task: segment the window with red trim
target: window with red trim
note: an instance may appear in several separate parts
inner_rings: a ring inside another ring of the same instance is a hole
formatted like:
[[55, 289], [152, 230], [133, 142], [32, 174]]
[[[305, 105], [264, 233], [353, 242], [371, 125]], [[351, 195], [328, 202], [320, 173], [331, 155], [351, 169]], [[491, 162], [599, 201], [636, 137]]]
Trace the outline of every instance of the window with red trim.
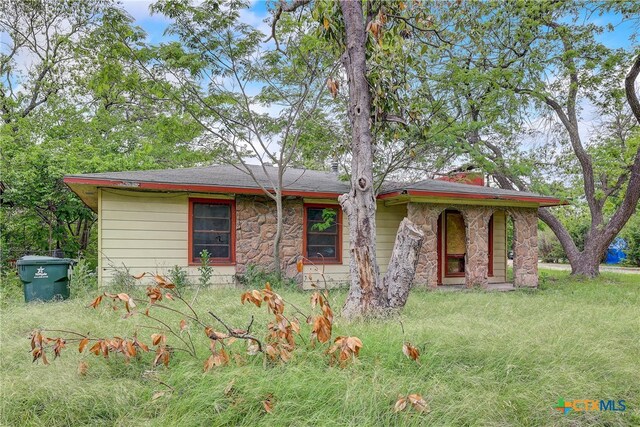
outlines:
[[235, 204], [233, 200], [190, 199], [189, 204], [189, 264], [197, 264], [201, 263], [201, 254], [204, 249], [208, 251], [211, 264], [230, 264], [234, 262], [235, 256]]
[[339, 206], [333, 205], [314, 205], [304, 205], [304, 256], [308, 259], [315, 262], [336, 263], [341, 263], [342, 218], [342, 212]]

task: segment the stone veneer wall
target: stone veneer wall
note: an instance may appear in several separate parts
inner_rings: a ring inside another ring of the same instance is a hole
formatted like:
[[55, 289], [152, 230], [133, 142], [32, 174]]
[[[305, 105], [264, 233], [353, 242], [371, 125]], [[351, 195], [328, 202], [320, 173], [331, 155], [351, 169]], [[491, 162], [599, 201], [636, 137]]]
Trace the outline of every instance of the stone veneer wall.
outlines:
[[[269, 269], [273, 263], [273, 239], [276, 233], [277, 219], [275, 202], [266, 198], [257, 196], [237, 196], [236, 201], [236, 274], [244, 274], [249, 263]], [[284, 199], [283, 204], [283, 233], [280, 248], [281, 266], [285, 277], [294, 279], [298, 283], [302, 283], [302, 274], [297, 271], [296, 265], [297, 257], [302, 254], [303, 238], [303, 199]]]
[[488, 283], [488, 248], [489, 240], [488, 225], [494, 209], [487, 207], [480, 207], [471, 206], [457, 209], [462, 212], [466, 226], [466, 247], [465, 278], [465, 286], [470, 287], [477, 286], [486, 287]]
[[[446, 205], [410, 202], [407, 207], [408, 218], [417, 225], [422, 227], [425, 237], [420, 254], [414, 283], [434, 288], [438, 283], [437, 224], [439, 215], [446, 209], [455, 209], [461, 212], [464, 218], [466, 226], [466, 266], [465, 283], [467, 287], [479, 286], [486, 287], [488, 283], [488, 226], [490, 218], [494, 211], [493, 207], [455, 205]], [[533, 208], [509, 208], [508, 213], [514, 218], [514, 282], [516, 286], [536, 287], [538, 282], [537, 269], [537, 210]]]
[[514, 285], [517, 287], [538, 287], [538, 259], [537, 230], [538, 220], [537, 209], [533, 208], [510, 208], [508, 211], [512, 217], [514, 222], [514, 258], [513, 262], [514, 278]]
[[436, 287], [438, 283], [437, 270], [438, 259], [437, 250], [437, 226], [439, 214], [448, 206], [442, 205], [409, 202], [407, 206], [407, 215], [408, 219], [418, 226], [422, 227], [424, 234], [424, 241], [419, 256], [414, 283], [423, 285], [425, 284], [429, 287]]

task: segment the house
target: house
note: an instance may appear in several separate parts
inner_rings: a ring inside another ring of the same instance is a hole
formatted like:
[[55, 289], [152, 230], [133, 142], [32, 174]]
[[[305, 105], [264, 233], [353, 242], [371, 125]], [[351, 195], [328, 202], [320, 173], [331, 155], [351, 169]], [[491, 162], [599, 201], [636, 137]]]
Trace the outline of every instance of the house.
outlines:
[[[268, 187], [277, 170], [271, 167], [252, 166], [252, 172], [260, 184], [246, 173], [232, 166], [210, 166], [193, 168], [88, 174], [65, 176], [64, 181], [98, 216], [99, 283], [105, 285], [111, 280], [117, 268], [127, 267], [132, 274], [146, 272], [164, 272], [176, 265], [187, 269], [190, 276], [197, 277], [201, 251], [207, 248], [214, 271], [213, 284], [233, 284], [249, 265], [270, 266], [273, 258], [273, 237], [276, 230], [275, 202], [266, 197], [261, 187]], [[386, 270], [399, 224], [405, 216], [422, 227], [426, 234], [414, 283], [433, 288], [446, 285], [487, 286], [507, 283], [507, 221], [510, 216], [514, 224], [514, 286], [537, 287], [537, 207], [564, 204], [560, 199], [529, 193], [490, 188], [472, 180], [476, 185], [429, 179], [414, 184], [388, 184], [377, 196], [377, 256], [382, 274]], [[349, 232], [336, 198], [350, 189], [332, 173], [288, 168], [284, 175], [283, 195], [284, 227], [280, 252], [284, 273], [308, 288], [322, 270], [329, 285], [349, 282]], [[300, 255], [305, 257], [303, 273], [297, 272], [296, 263]], [[331, 219], [331, 210], [337, 224], [327, 227], [326, 218]]]

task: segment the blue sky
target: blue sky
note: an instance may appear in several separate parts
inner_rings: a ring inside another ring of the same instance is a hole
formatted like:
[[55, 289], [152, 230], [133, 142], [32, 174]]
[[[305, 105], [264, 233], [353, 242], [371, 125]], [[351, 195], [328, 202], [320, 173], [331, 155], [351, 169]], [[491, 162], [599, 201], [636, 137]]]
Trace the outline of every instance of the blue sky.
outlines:
[[[169, 22], [166, 18], [160, 15], [151, 15], [149, 11], [149, 6], [156, 0], [121, 0], [123, 6], [135, 20], [135, 23], [145, 30], [148, 35], [148, 40], [153, 43], [158, 43], [168, 39], [163, 34]], [[268, 24], [263, 21], [269, 17], [268, 9], [269, 5], [267, 1], [262, 0], [252, 1], [250, 8], [243, 13], [241, 17], [243, 21], [259, 28], [264, 31], [268, 30]]]
[[[155, 0], [121, 0], [124, 8], [132, 15], [135, 20], [136, 24], [143, 28], [149, 35], [149, 41], [154, 43], [161, 42], [165, 37], [163, 34], [168, 22], [163, 16], [155, 15], [152, 16], [149, 11], [149, 7]], [[601, 42], [612, 47], [630, 48], [631, 44], [629, 36], [636, 28], [640, 23], [638, 18], [631, 20], [625, 20], [620, 16], [612, 13], [608, 13], [601, 16], [591, 16], [590, 20], [596, 24], [610, 23], [615, 26], [615, 31], [602, 34], [598, 38]], [[264, 21], [269, 15], [269, 9], [273, 7], [274, 1], [260, 0], [253, 0], [249, 9], [243, 14], [242, 19], [247, 23], [259, 27], [264, 31], [268, 31], [268, 26]]]

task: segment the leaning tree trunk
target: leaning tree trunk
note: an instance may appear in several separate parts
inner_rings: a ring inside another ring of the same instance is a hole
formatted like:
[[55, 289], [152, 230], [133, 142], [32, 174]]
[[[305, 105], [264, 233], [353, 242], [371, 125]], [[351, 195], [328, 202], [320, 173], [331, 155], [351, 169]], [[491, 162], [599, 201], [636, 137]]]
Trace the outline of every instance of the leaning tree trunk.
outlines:
[[399, 227], [390, 261], [388, 270], [383, 280], [384, 286], [387, 291], [388, 308], [397, 309], [404, 307], [408, 297], [410, 289], [414, 279], [416, 270], [418, 263], [420, 250], [424, 239], [424, 233], [408, 219], [404, 218]]
[[[417, 260], [422, 240], [422, 232], [405, 219], [400, 227], [387, 277], [381, 281], [376, 256], [376, 201], [373, 183], [373, 160], [371, 122], [371, 96], [366, 75], [366, 31], [361, 1], [341, 0], [340, 4], [345, 25], [345, 41], [346, 49], [342, 59], [348, 80], [349, 98], [348, 113], [352, 128], [351, 145], [352, 162], [351, 173], [351, 192], [340, 196], [339, 201], [348, 220], [350, 236], [350, 264], [351, 282], [348, 296], [342, 312], [345, 317], [353, 317], [381, 312], [390, 307], [390, 296], [396, 309], [404, 304], [415, 275], [416, 262], [410, 260]], [[394, 288], [390, 295], [388, 290]]]

